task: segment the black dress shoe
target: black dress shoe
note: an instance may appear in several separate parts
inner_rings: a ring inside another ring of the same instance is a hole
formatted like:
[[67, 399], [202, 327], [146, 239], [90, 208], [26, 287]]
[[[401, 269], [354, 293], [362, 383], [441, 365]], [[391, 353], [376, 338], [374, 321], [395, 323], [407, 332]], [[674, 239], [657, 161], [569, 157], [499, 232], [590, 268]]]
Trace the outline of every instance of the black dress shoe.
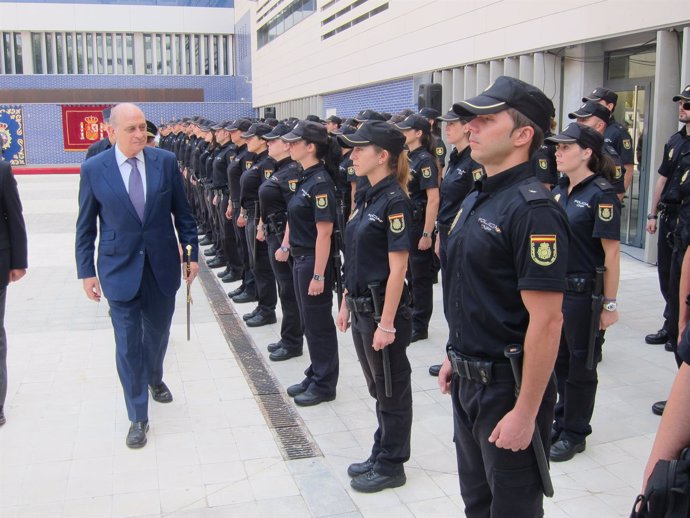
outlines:
[[169, 403], [173, 401], [173, 397], [171, 392], [165, 383], [161, 382], [160, 384], [154, 386], [150, 385], [149, 389], [154, 400], [155, 401], [161, 403]]
[[226, 267], [227, 261], [222, 257], [216, 257], [207, 262], [207, 266], [210, 268], [219, 268]]
[[243, 292], [238, 295], [232, 297], [233, 302], [238, 303], [248, 303], [257, 301], [257, 299], [256, 294], [249, 293], [245, 291], [241, 291]]
[[130, 448], [135, 449], [144, 447], [147, 442], [146, 434], [149, 429], [148, 420], [146, 421], [132, 422], [126, 438], [126, 445]]
[[260, 308], [258, 305], [256, 308], [249, 313], [244, 314], [242, 317], [245, 322], [249, 320], [255, 316], [260, 312]]
[[199, 246], [207, 246], [212, 244], [213, 243], [209, 236], [208, 238], [208, 235], [198, 242]]
[[560, 462], [567, 461], [573, 458], [576, 454], [584, 451], [586, 447], [586, 441], [576, 443], [566, 438], [561, 438], [551, 446], [550, 453], [550, 460], [553, 462]]
[[666, 403], [666, 401], [658, 401], [652, 405], [652, 413], [658, 416], [662, 416], [665, 409]]
[[308, 389], [303, 392], [299, 394], [297, 394], [294, 398], [295, 403], [300, 406], [312, 406], [317, 405], [323, 402], [333, 401], [336, 397], [335, 393], [331, 395], [324, 395], [316, 393]]
[[657, 345], [666, 343], [668, 339], [668, 332], [662, 328], [656, 333], [650, 334], [645, 336], [645, 343], [653, 345]]
[[218, 251], [215, 246], [212, 246], [212, 247], [204, 251], [204, 255], [207, 257], [216, 255], [218, 252]]
[[428, 331], [413, 331], [410, 342], [412, 343], [420, 340], [427, 339], [428, 337]]
[[309, 384], [304, 382], [292, 385], [287, 388], [287, 393], [290, 397], [294, 397], [307, 391]]
[[237, 288], [228, 292], [228, 297], [232, 299], [234, 297], [239, 295], [244, 292], [245, 287], [242, 285]]
[[393, 488], [403, 486], [406, 482], [406, 475], [403, 473], [395, 475], [386, 475], [380, 474], [373, 469], [352, 479], [350, 484], [353, 489], [359, 492], [368, 493], [373, 493], [381, 491], [388, 488]]
[[217, 273], [217, 277], [222, 279], [225, 276], [232, 272], [232, 270], [230, 267], [226, 266], [225, 270], [222, 271]]
[[302, 348], [290, 349], [282, 347], [277, 350], [269, 355], [269, 359], [272, 361], [284, 361], [296, 357], [302, 356], [303, 352]]
[[673, 352], [676, 348], [674, 344], [670, 341], [667, 341], [664, 345], [664, 347], [665, 351], [669, 352]]
[[367, 459], [366, 461], [357, 463], [350, 464], [347, 470], [347, 474], [352, 478], [362, 475], [369, 472], [374, 468], [375, 461], [371, 459]]
[[429, 367], [428, 371], [431, 376], [438, 377], [440, 372], [441, 366], [443, 365], [439, 364], [437, 364]]
[[249, 327], [259, 327], [276, 323], [277, 319], [275, 313], [266, 315], [259, 313], [246, 321], [246, 325]]
[[269, 353], [271, 353], [275, 352], [283, 347], [283, 344], [280, 342], [276, 342], [278, 343], [272, 343], [267, 346], [267, 349]]
[[224, 276], [221, 279], [223, 283], [227, 283], [234, 282], [242, 280], [242, 276], [243, 277], [241, 273], [235, 271], [231, 271], [231, 272]]
[[6, 419], [4, 413], [4, 407], [2, 406], [0, 406], [0, 426], [4, 425], [6, 423]]

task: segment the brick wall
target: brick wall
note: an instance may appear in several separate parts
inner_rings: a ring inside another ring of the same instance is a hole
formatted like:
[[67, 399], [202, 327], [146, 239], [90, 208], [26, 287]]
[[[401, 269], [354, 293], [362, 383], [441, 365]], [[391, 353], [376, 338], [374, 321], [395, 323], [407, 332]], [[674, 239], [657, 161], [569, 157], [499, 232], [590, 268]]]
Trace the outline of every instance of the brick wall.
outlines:
[[343, 117], [353, 116], [363, 109], [373, 109], [380, 112], [388, 112], [393, 114], [407, 108], [416, 109], [416, 100], [412, 78], [408, 78], [330, 94], [323, 95], [323, 106], [326, 113], [335, 109], [338, 116]]

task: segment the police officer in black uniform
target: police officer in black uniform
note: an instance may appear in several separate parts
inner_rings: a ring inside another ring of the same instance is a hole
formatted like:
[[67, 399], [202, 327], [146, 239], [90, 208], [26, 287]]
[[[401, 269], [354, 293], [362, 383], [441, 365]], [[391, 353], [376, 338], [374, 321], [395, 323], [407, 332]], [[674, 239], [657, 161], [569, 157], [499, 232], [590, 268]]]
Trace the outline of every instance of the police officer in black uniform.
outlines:
[[626, 191], [632, 182], [634, 170], [634, 151], [630, 134], [625, 126], [619, 122], [615, 120], [614, 113], [618, 99], [618, 95], [613, 91], [609, 89], [601, 87], [597, 87], [587, 96], [583, 97], [582, 102], [593, 101], [598, 103], [607, 108], [611, 114], [604, 133], [604, 137], [605, 143], [614, 148], [621, 159], [625, 173], [624, 178], [624, 187]]
[[331, 313], [333, 302], [332, 290], [333, 282], [333, 272], [331, 263], [332, 233], [336, 223], [335, 188], [331, 175], [336, 175], [339, 155], [338, 145], [333, 143], [322, 125], [311, 121], [301, 121], [289, 133], [280, 137], [290, 144], [290, 156], [303, 167], [295, 193], [288, 203], [288, 220], [290, 252], [294, 260], [293, 273], [294, 286], [303, 327], [312, 363], [305, 372], [305, 380], [287, 388], [287, 392], [299, 406], [310, 406], [335, 399], [339, 369], [338, 346], [335, 324]]
[[406, 144], [409, 148], [410, 172], [409, 194], [413, 205], [413, 211], [411, 227], [411, 236], [415, 244], [410, 254], [410, 270], [408, 278], [411, 282], [413, 306], [413, 323], [412, 342], [428, 338], [428, 327], [433, 309], [433, 284], [436, 273], [434, 258], [434, 229], [439, 206], [439, 185], [437, 163], [433, 153], [433, 145], [430, 125], [427, 119], [414, 113], [395, 126], [406, 136]]
[[265, 240], [257, 240], [257, 231], [259, 227], [260, 214], [259, 209], [259, 186], [272, 175], [276, 166], [275, 160], [268, 155], [268, 149], [265, 141], [261, 137], [271, 131], [271, 127], [262, 123], [254, 123], [248, 130], [241, 135], [247, 146], [247, 151], [254, 154], [254, 164], [241, 175], [240, 182], [241, 191], [240, 198], [241, 213], [239, 223], [245, 223], [245, 234], [249, 255], [249, 264], [254, 276], [258, 305], [253, 311], [243, 316], [247, 327], [257, 327], [277, 322], [275, 311], [277, 300], [276, 280], [270, 263], [268, 247]]
[[[650, 211], [648, 215], [647, 232], [653, 234], [659, 231], [657, 243], [658, 250], [657, 261], [660, 290], [666, 303], [664, 314], [664, 324], [658, 332], [646, 336], [645, 341], [649, 344], [659, 344], [668, 343], [668, 288], [672, 249], [668, 236], [673, 234], [677, 220], [679, 197], [676, 190], [671, 188], [674, 184], [672, 177], [676, 170], [679, 159], [686, 151], [690, 150], [690, 110], [684, 109], [684, 104], [690, 101], [690, 84], [680, 94], [674, 97], [673, 101], [679, 103], [679, 121], [686, 125], [671, 136], [664, 148], [663, 158], [658, 170], [660, 176], [657, 180]], [[669, 351], [673, 344], [669, 343]]]
[[[658, 249], [658, 272], [663, 295], [666, 288], [665, 329], [660, 330], [657, 336], [651, 335], [645, 338], [648, 343], [659, 343], [659, 338], [666, 338], [666, 350], [674, 352], [677, 364], [681, 366], [682, 360], [677, 351], [678, 329], [679, 316], [686, 310], [680, 302], [686, 300], [679, 295], [681, 269], [685, 252], [690, 241], [688, 227], [690, 223], [690, 146], [690, 84], [678, 95], [673, 97], [673, 101], [678, 103], [679, 115], [679, 122], [684, 123], [684, 127], [670, 138], [664, 149], [664, 158], [659, 169], [660, 178], [657, 180], [652, 207], [653, 207], [647, 227], [647, 231], [653, 234], [656, 230], [656, 216], [661, 213], [659, 226]], [[660, 401], [652, 404], [652, 411], [657, 415], [663, 414], [666, 402]], [[668, 257], [669, 247], [672, 251]]]
[[[461, 492], [467, 518], [493, 517], [532, 518], [543, 516], [543, 494], [534, 451], [529, 445], [536, 425], [543, 443], [548, 445], [556, 395], [556, 386], [553, 374], [561, 328], [561, 312], [568, 254], [568, 224], [566, 216], [545, 187], [534, 176], [529, 165], [529, 158], [548, 129], [550, 112], [547, 99], [540, 90], [517, 79], [501, 76], [479, 96], [456, 104], [453, 111], [476, 116], [470, 123], [472, 158], [483, 165], [487, 178], [466, 198], [452, 223], [448, 238], [447, 261], [449, 341], [448, 354], [439, 375], [439, 385], [443, 393], [453, 393], [454, 432]], [[522, 388], [517, 399], [511, 367], [504, 355], [505, 347], [514, 344], [523, 345]]]
[[[345, 294], [336, 323], [341, 331], [346, 331], [351, 321], [354, 345], [370, 394], [376, 401], [377, 428], [371, 453], [367, 461], [351, 464], [348, 469], [353, 490], [369, 493], [403, 485], [406, 481], [403, 463], [409, 460], [412, 417], [411, 368], [405, 352], [411, 337], [411, 315], [405, 278], [411, 244], [409, 229], [411, 209], [406, 191], [409, 173], [409, 164], [403, 149], [406, 138], [395, 128], [381, 120], [364, 124], [356, 133], [338, 137], [344, 146], [353, 147], [352, 159], [358, 175], [367, 177], [370, 185], [363, 200], [359, 201], [345, 229]], [[386, 348], [389, 357], [391, 390], [390, 396], [386, 396], [382, 349]], [[381, 300], [380, 315], [376, 315], [374, 296]]]
[[[555, 150], [555, 146], [546, 140], [533, 154], [530, 160], [535, 175], [547, 188], [551, 189], [557, 184], [559, 177], [559, 173], [556, 166]], [[555, 108], [551, 102], [551, 112], [550, 127], [545, 135], [545, 139], [553, 135], [552, 130], [556, 128], [555, 113]]]
[[300, 165], [290, 157], [289, 144], [279, 138], [292, 130], [290, 126], [280, 122], [270, 133], [261, 136], [267, 142], [269, 156], [276, 162], [274, 171], [270, 178], [262, 183], [259, 189], [259, 195], [262, 227], [258, 230], [257, 239], [265, 238], [268, 248], [268, 253], [277, 283], [282, 312], [280, 341], [268, 345], [269, 357], [270, 361], [282, 361], [303, 355], [303, 330], [293, 280], [293, 261], [289, 253], [289, 237], [286, 232], [287, 228], [287, 205], [296, 191], [301, 172]]
[[342, 124], [342, 119], [335, 115], [330, 115], [325, 121], [325, 127], [328, 133], [332, 134], [338, 130], [339, 130]]
[[[596, 360], [591, 370], [586, 367], [588, 347], [593, 345], [595, 358], [600, 354], [603, 336], [596, 336], [594, 344], [589, 344], [591, 319], [596, 318], [602, 331], [614, 324], [618, 319], [616, 296], [618, 288], [620, 265], [620, 202], [608, 178], [612, 177], [615, 171], [613, 162], [601, 152], [605, 139], [595, 129], [572, 122], [562, 133], [548, 138], [550, 142], [557, 145], [556, 155], [558, 170], [565, 175], [553, 191], [555, 198], [567, 213], [571, 232], [563, 312], [564, 322], [556, 368], [558, 388], [558, 401], [555, 412], [550, 459], [555, 462], [567, 461], [585, 449], [587, 436], [592, 432], [590, 423], [592, 418], [598, 381]], [[595, 286], [596, 268], [605, 267], [603, 275], [603, 291], [593, 295], [604, 296], [603, 307], [598, 309], [596, 316], [592, 311], [592, 297]]]
[[438, 171], [444, 171], [447, 149], [445, 143], [442, 138], [438, 124], [438, 120], [441, 115], [436, 109], [428, 107], [420, 109], [419, 114], [427, 119], [431, 126], [431, 131], [433, 138], [433, 145], [434, 155], [437, 160]]

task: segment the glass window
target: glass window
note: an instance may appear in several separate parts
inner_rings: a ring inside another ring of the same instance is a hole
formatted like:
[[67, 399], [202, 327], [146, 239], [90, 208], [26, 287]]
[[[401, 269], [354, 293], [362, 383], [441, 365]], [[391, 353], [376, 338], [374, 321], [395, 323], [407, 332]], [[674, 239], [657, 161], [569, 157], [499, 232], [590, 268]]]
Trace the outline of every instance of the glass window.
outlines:
[[126, 36], [126, 74], [135, 74], [134, 50], [133, 34], [129, 33]]
[[11, 40], [11, 33], [7, 32], [2, 34], [3, 39], [4, 55], [3, 60], [4, 58], [4, 64], [5, 72], [9, 74], [12, 69], [11, 63], [12, 65]]
[[86, 73], [84, 63], [83, 49], [84, 37], [82, 33], [76, 33], [76, 42], [77, 64], [77, 69], [76, 74], [82, 74]]
[[62, 33], [55, 33], [55, 46], [57, 61], [57, 69], [56, 73], [60, 74], [64, 74], [65, 72], [63, 65], [64, 50], [63, 41], [63, 37]]
[[173, 67], [172, 58], [172, 35], [166, 33], [165, 38], [165, 47], [166, 71], [167, 74], [172, 74], [173, 72], [172, 65]]
[[656, 50], [655, 45], [648, 45], [646, 46], [607, 53], [605, 61], [606, 63], [606, 78], [611, 79], [640, 78], [654, 77], [655, 73], [656, 57]]
[[94, 41], [94, 37], [92, 33], [86, 33], [86, 56], [87, 74], [94, 74], [94, 51], [93, 47]]
[[114, 63], [114, 56], [113, 33], [107, 33], [105, 38], [106, 44], [106, 73], [111, 74], [115, 74]]
[[53, 45], [53, 33], [45, 33], [44, 39], [45, 43], [46, 66], [47, 68], [46, 73], [50, 74], [54, 74], [55, 72], [53, 65], [54, 52]]
[[221, 75], [219, 68], [219, 44], [220, 36], [216, 35], [211, 36], [213, 45], [214, 74]]
[[152, 35], [150, 34], [144, 34], [144, 48], [145, 70], [145, 74], [153, 74], [153, 58]]
[[229, 75], [231, 70], [230, 64], [229, 45], [228, 46], [229, 41], [229, 37], [225, 35], [222, 38], [222, 43], [223, 61], [222, 59], [223, 72], [221, 72], [225, 75]]
[[164, 57], [162, 43], [162, 34], [156, 34], [156, 66], [157, 74], [163, 74], [163, 61]]
[[201, 74], [202, 67], [201, 58], [200, 40], [200, 36], [198, 35], [194, 35], [195, 56], [194, 57], [195, 67], [194, 74], [199, 75]]
[[209, 76], [210, 72], [210, 39], [213, 37], [209, 35], [203, 35], [202, 37], [204, 48], [204, 74]]
[[125, 51], [123, 37], [123, 33], [117, 33], [115, 37], [115, 59], [116, 67], [115, 74], [124, 74]]
[[186, 61], [185, 70], [181, 73], [192, 74], [191, 45], [191, 39], [190, 35], [184, 35], [185, 43], [185, 63]]
[[104, 40], [102, 33], [96, 33], [96, 44], [97, 66], [97, 74], [105, 74], [105, 59], [103, 45]]
[[74, 65], [73, 61], [74, 57], [74, 47], [73, 49], [74, 41], [72, 33], [65, 33], [65, 44], [66, 52], [67, 68], [66, 73], [73, 74], [77, 73], [74, 69]]
[[14, 34], [14, 48], [15, 70], [15, 74], [23, 74], [23, 54], [21, 34], [22, 33], [16, 32]]
[[31, 33], [32, 44], [32, 48], [33, 66], [34, 73], [39, 74], [43, 74], [42, 57], [41, 33]]
[[178, 34], [175, 36], [176, 46], [176, 71], [175, 69], [176, 74], [183, 74], [182, 63], [183, 65], [182, 59], [184, 50], [183, 45], [183, 40], [182, 35]]

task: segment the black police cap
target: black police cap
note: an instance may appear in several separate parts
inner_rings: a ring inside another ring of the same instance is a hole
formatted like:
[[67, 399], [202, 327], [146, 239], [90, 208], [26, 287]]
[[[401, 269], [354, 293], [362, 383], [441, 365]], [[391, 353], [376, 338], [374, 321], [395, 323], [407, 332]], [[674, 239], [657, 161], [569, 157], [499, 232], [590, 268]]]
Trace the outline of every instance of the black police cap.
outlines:
[[265, 118], [264, 123], [267, 124], [273, 128], [278, 125], [279, 121], [275, 118]]
[[324, 121], [319, 117], [316, 115], [312, 115], [314, 114], [310, 115], [307, 115], [304, 120], [308, 121], [315, 122], [323, 124], [326, 121]]
[[158, 129], [154, 123], [146, 119], [147, 137], [154, 137], [158, 134]]
[[357, 122], [355, 118], [349, 117], [351, 118], [347, 118], [343, 121], [342, 125], [353, 126], [357, 126], [358, 124], [358, 120]]
[[358, 115], [353, 118], [359, 123], [376, 120], [381, 121], [387, 120], [380, 113], [370, 109], [362, 110]]
[[211, 129], [216, 130], [223, 129], [232, 122], [230, 121], [221, 121], [223, 122], [219, 122], [211, 126]]
[[613, 91], [609, 89], [602, 87], [598, 87], [593, 90], [591, 94], [582, 98], [582, 102], [585, 103], [589, 101], [597, 102], [603, 100], [608, 103], [613, 103], [614, 105], [617, 103], [618, 95]]
[[253, 123], [247, 131], [241, 134], [241, 138], [247, 139], [254, 136], [258, 136], [260, 137], [266, 134], [271, 132], [272, 128], [268, 125], [263, 123]]
[[604, 137], [599, 132], [588, 126], [574, 122], [569, 124], [560, 134], [545, 138], [545, 142], [557, 144], [560, 143], [577, 143], [582, 147], [592, 149], [598, 155], [600, 155], [604, 142]]
[[353, 134], [356, 130], [356, 126], [344, 124], [337, 129], [332, 131], [332, 134], [337, 136], [340, 135], [346, 135]]
[[673, 102], [677, 102], [681, 100], [688, 101], [690, 101], [690, 85], [687, 85], [684, 90], [680, 92], [680, 94], [673, 97]]
[[399, 129], [404, 130], [411, 129], [423, 131], [425, 133], [430, 133], [431, 129], [431, 126], [427, 118], [418, 114], [414, 114], [410, 115], [401, 122], [394, 125]]
[[341, 125], [343, 121], [342, 120], [341, 118], [335, 115], [331, 115], [326, 119], [326, 123], [327, 122], [333, 123], [339, 126]]
[[224, 128], [229, 131], [235, 131], [239, 130], [245, 132], [250, 128], [252, 124], [250, 120], [245, 118], [239, 118]]
[[594, 101], [587, 101], [575, 111], [568, 114], [569, 119], [583, 118], [587, 118], [592, 116], [596, 116], [606, 123], [608, 123], [611, 115], [611, 112], [604, 106]]
[[287, 142], [295, 142], [299, 140], [305, 140], [309, 142], [320, 144], [324, 144], [328, 142], [328, 135], [323, 125], [312, 121], [303, 120], [298, 122], [296, 126], [288, 133], [281, 136], [281, 139]]
[[339, 135], [338, 138], [342, 145], [349, 148], [362, 146], [375, 145], [390, 152], [395, 155], [399, 154], [403, 151], [406, 139], [402, 133], [389, 124], [384, 121], [371, 121], [361, 126], [355, 133]]
[[532, 121], [545, 132], [549, 129], [552, 104], [542, 91], [534, 86], [518, 79], [506, 76], [500, 76], [479, 95], [469, 99], [453, 104], [453, 111], [462, 115], [480, 115], [497, 113], [509, 108], [513, 108]]
[[291, 130], [292, 126], [282, 122], [276, 125], [270, 132], [265, 134], [261, 136], [264, 140], [274, 140], [279, 138], [284, 135], [288, 134]]
[[439, 118], [440, 114], [436, 109], [428, 107], [426, 107], [421, 109], [418, 113], [420, 115], [427, 118], [428, 119], [435, 119]]
[[461, 115], [455, 112], [452, 106], [445, 115], [439, 116], [436, 119], [440, 121], [447, 122], [452, 122], [461, 121], [467, 123], [475, 117], [472, 115]]

